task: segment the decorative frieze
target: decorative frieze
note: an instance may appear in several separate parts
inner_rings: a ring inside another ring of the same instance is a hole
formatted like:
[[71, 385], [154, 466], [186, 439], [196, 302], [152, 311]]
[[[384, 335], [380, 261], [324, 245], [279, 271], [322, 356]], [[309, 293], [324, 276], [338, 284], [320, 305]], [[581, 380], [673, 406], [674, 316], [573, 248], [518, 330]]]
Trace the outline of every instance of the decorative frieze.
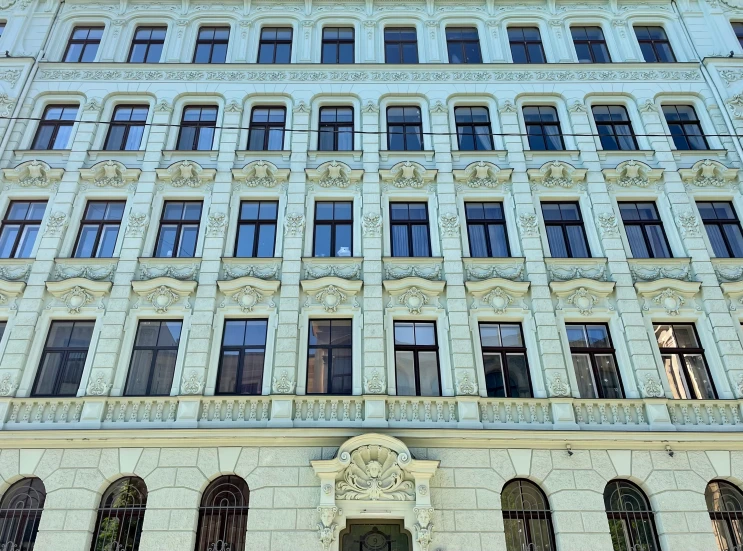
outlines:
[[[196, 281], [199, 268], [199, 259], [187, 258], [172, 258], [168, 259], [156, 258], [139, 258], [139, 280], [149, 280], [162, 277], [171, 278], [182, 281]], [[164, 259], [168, 262], [163, 262]]]
[[502, 169], [493, 163], [480, 160], [469, 165], [463, 170], [453, 170], [453, 175], [459, 192], [467, 188], [472, 190], [483, 189], [488, 190], [497, 188], [504, 185], [510, 181], [513, 169]]
[[697, 161], [690, 169], [678, 169], [682, 180], [688, 189], [693, 189], [694, 187], [707, 188], [728, 188], [737, 186], [739, 169], [729, 168], [717, 161], [708, 159]]
[[278, 279], [281, 267], [281, 262], [271, 258], [266, 259], [254, 258], [250, 259], [228, 258], [222, 258], [223, 268], [223, 275], [224, 279], [228, 280], [240, 278], [248, 276], [264, 280]]
[[52, 275], [55, 280], [59, 281], [74, 278], [82, 278], [94, 281], [111, 281], [116, 270], [118, 260], [114, 259], [78, 259], [56, 258]]
[[56, 190], [64, 174], [64, 169], [53, 169], [45, 162], [37, 160], [32, 160], [20, 164], [16, 167], [3, 169], [4, 179], [11, 184], [15, 184], [23, 188], [40, 188], [44, 189], [49, 188]]
[[134, 190], [141, 173], [141, 169], [129, 169], [121, 162], [109, 159], [98, 163], [87, 169], [80, 169], [81, 178], [84, 183], [84, 187], [91, 185], [98, 188], [122, 188], [128, 186], [130, 191]]
[[412, 161], [405, 161], [396, 164], [390, 170], [379, 170], [381, 180], [383, 183], [382, 190], [387, 191], [391, 187], [401, 189], [407, 188], [420, 189], [428, 185], [430, 191], [436, 177], [438, 171], [434, 169], [428, 170], [420, 164]]
[[687, 281], [691, 280], [691, 259], [687, 258], [671, 258], [667, 259], [657, 258], [651, 259], [629, 259], [630, 272], [634, 282], [653, 281], [666, 278]]
[[238, 189], [240, 185], [246, 188], [253, 188], [260, 187], [269, 189], [284, 184], [288, 181], [290, 171], [287, 169], [278, 169], [273, 163], [263, 160], [258, 160], [249, 163], [240, 169], [233, 169], [232, 174]]
[[[216, 174], [216, 169], [204, 169], [200, 164], [193, 161], [185, 160], [174, 163], [165, 169], [156, 169], [156, 173], [159, 180], [176, 188], [187, 187], [192, 188], [196, 188], [200, 187], [206, 183], [213, 182]], [[161, 185], [158, 189], [163, 189]]]
[[608, 279], [607, 268], [607, 259], [595, 258], [545, 258], [545, 262], [548, 276], [550, 281], [554, 281], [563, 282], [583, 278], [598, 281], [605, 281]]
[[652, 185], [660, 185], [663, 173], [663, 169], [654, 169], [645, 163], [633, 159], [619, 163], [614, 169], [606, 169], [602, 170], [607, 183], [607, 189], [612, 190], [614, 185], [621, 188], [646, 188]]
[[399, 257], [384, 257], [384, 279], [389, 280], [397, 280], [411, 277], [415, 277], [433, 281], [441, 280], [443, 269], [443, 259], [437, 258], [431, 258], [413, 257], [404, 259]]
[[525, 267], [525, 258], [510, 257], [506, 258], [481, 258], [471, 257], [469, 258], [463, 258], [465, 277], [466, 281], [480, 281], [495, 278], [499, 278], [514, 281], [521, 281], [524, 279]]
[[351, 280], [357, 280], [361, 278], [362, 270], [362, 266], [360, 259], [350, 258], [346, 261], [339, 258], [303, 258], [305, 279], [316, 279], [331, 276]]
[[[587, 173], [587, 169], [579, 169], [563, 161], [555, 160], [544, 164], [538, 169], [528, 169], [527, 172], [531, 185], [532, 190], [535, 191], [541, 186], [545, 188], [557, 188], [570, 189], [583, 183]], [[584, 190], [585, 186], [581, 184], [581, 189]]]

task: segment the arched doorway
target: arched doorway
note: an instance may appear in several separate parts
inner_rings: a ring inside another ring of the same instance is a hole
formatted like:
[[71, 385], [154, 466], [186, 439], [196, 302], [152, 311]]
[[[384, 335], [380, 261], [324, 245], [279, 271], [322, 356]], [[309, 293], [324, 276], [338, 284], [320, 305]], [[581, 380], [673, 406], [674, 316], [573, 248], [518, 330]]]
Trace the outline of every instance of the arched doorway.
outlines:
[[340, 551], [412, 551], [412, 538], [410, 533], [406, 531], [400, 523], [388, 522], [371, 522], [367, 520], [349, 521], [347, 528], [340, 534]]

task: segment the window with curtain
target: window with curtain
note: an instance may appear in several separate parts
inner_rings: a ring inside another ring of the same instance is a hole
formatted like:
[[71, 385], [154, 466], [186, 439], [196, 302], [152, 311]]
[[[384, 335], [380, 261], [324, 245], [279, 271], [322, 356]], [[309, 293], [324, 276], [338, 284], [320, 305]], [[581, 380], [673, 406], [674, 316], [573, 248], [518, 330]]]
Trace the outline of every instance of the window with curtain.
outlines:
[[256, 107], [252, 109], [248, 141], [248, 150], [253, 151], [274, 151], [282, 150], [284, 146], [284, 139], [286, 115], [286, 109], [283, 107]]
[[34, 551], [37, 534], [46, 496], [45, 486], [39, 478], [31, 477], [19, 480], [10, 486], [3, 495], [0, 501], [0, 548], [15, 551]]
[[315, 205], [314, 240], [313, 257], [353, 257], [353, 203], [346, 201], [331, 202], [327, 201], [317, 201]]
[[517, 323], [489, 323], [481, 322], [479, 327], [486, 387], [488, 397], [520, 397], [527, 398], [533, 396], [529, 371], [521, 325]]
[[566, 324], [566, 330], [579, 391], [580, 397], [585, 398], [620, 399], [624, 397], [621, 380], [607, 324]]
[[36, 150], [59, 150], [68, 148], [78, 109], [78, 106], [68, 105], [51, 105], [45, 109], [38, 127], [36, 133], [31, 149]]
[[488, 151], [494, 149], [488, 108], [484, 107], [457, 107], [455, 110], [455, 121], [457, 133], [458, 147], [460, 151]]
[[177, 143], [177, 149], [183, 151], [203, 151], [212, 149], [216, 129], [217, 107], [207, 106], [190, 106], [184, 108]]
[[11, 201], [6, 211], [0, 230], [0, 258], [30, 258], [36, 241], [47, 205], [47, 201]]
[[624, 480], [614, 480], [607, 484], [604, 491], [604, 501], [609, 524], [614, 551], [660, 551], [660, 547], [655, 526], [653, 513], [647, 498], [642, 490], [631, 482]]
[[125, 201], [89, 201], [86, 206], [73, 255], [76, 258], [111, 258], [113, 255], [125, 207]]
[[626, 150], [637, 150], [638, 146], [632, 125], [626, 107], [619, 105], [597, 105], [592, 107], [592, 111], [600, 139], [603, 150], [611, 151]]
[[193, 63], [225, 63], [229, 39], [230, 27], [201, 27], [199, 30], [193, 59]]
[[211, 482], [204, 492], [199, 510], [199, 520], [194, 551], [240, 551], [246, 549], [246, 534], [249, 499], [249, 489], [247, 484], [242, 478], [232, 475], [220, 477]]
[[117, 106], [113, 114], [105, 144], [103, 149], [111, 151], [138, 150], [144, 133], [148, 110], [148, 106], [125, 105], [127, 106]]
[[436, 326], [435, 322], [420, 322], [398, 321], [394, 323], [394, 343], [397, 395], [402, 396], [441, 396], [441, 391]]
[[202, 203], [198, 201], [166, 201], [163, 207], [154, 256], [160, 258], [192, 258], [195, 254], [202, 210]]
[[737, 215], [731, 202], [717, 202], [701, 201], [696, 203], [704, 226], [715, 256], [719, 258], [743, 258], [743, 233]]
[[171, 391], [182, 327], [182, 320], [140, 320], [137, 330], [124, 395], [129, 396], [169, 396]]
[[35, 397], [75, 397], [78, 391], [83, 370], [86, 360], [95, 322], [91, 321], [76, 321], [58, 320], [52, 322], [42, 353], [40, 363], [31, 395]]
[[139, 547], [148, 494], [145, 482], [137, 477], [125, 477], [111, 484], [102, 497], [98, 511], [96, 526], [90, 551], [138, 551]]
[[610, 63], [611, 59], [602, 28], [597, 26], [574, 26], [570, 28], [579, 63]]
[[225, 321], [218, 373], [216, 394], [260, 395], [262, 391], [266, 346], [268, 319], [229, 319]]
[[552, 525], [550, 508], [546, 497], [539, 487], [532, 482], [524, 479], [514, 479], [505, 484], [501, 493], [501, 501], [507, 551], [557, 551]]
[[385, 63], [390, 64], [403, 64], [407, 63], [414, 64], [418, 63], [417, 38], [416, 28], [391, 27], [384, 30]]
[[551, 256], [555, 258], [587, 258], [591, 256], [588, 246], [580, 208], [578, 203], [566, 203], [546, 202], [541, 205]]
[[307, 369], [307, 394], [351, 395], [352, 391], [352, 319], [331, 319], [327, 320], [309, 320], [309, 335]]
[[510, 257], [510, 251], [508, 243], [506, 223], [504, 213], [503, 204], [498, 202], [489, 202], [485, 203], [475, 202], [466, 202], [465, 206], [466, 220], [470, 252], [471, 257], [485, 258]]
[[427, 203], [390, 203], [390, 212], [391, 248], [393, 257], [431, 257], [429, 226]]
[[651, 202], [620, 202], [618, 205], [633, 258], [671, 258], [670, 247], [664, 230], [663, 223], [660, 218], [655, 204]]
[[63, 61], [68, 62], [94, 62], [96, 57], [104, 30], [104, 26], [94, 26], [92, 27], [75, 27], [69, 40]]
[[705, 492], [705, 498], [716, 539], [720, 551], [735, 551], [743, 549], [743, 493], [737, 486], [722, 480], [713, 480], [707, 486]]
[[477, 27], [446, 27], [446, 35], [449, 63], [454, 64], [465, 64], [482, 63], [482, 58]]
[[645, 61], [650, 63], [657, 62], [663, 62], [670, 63], [676, 61], [670, 42], [663, 27], [657, 26], [635, 26], [634, 30]]
[[654, 330], [668, 380], [675, 399], [713, 399], [717, 398], [714, 386], [696, 330], [693, 324], [654, 324]]
[[525, 106], [522, 110], [530, 150], [541, 151], [564, 150], [565, 148], [563, 137], [561, 131], [561, 127], [557, 111], [553, 106]]

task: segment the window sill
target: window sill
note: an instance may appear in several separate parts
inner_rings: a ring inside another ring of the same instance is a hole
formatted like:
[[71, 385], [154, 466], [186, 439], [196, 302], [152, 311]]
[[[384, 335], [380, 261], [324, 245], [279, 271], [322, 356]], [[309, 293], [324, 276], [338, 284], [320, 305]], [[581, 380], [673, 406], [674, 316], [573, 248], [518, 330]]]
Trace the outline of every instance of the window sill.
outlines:
[[290, 161], [292, 152], [291, 150], [261, 150], [257, 151], [251, 150], [236, 150], [236, 157], [238, 161], [245, 161], [250, 162], [261, 159]]
[[14, 160], [17, 164], [33, 160], [40, 160], [45, 162], [53, 168], [63, 168], [66, 163], [71, 152], [71, 149], [36, 150], [32, 149], [25, 150], [13, 150]]
[[357, 162], [361, 162], [363, 155], [363, 151], [359, 150], [329, 151], [327, 150], [310, 150], [308, 153], [308, 159], [315, 162], [318, 158], [322, 159], [326, 158], [330, 160], [337, 159], [352, 159]]
[[486, 160], [491, 162], [496, 158], [501, 162], [505, 162], [508, 155], [508, 150], [471, 151], [457, 150], [452, 150], [451, 154], [453, 161], [458, 162], [464, 159], [467, 164], [480, 160]]
[[88, 150], [88, 157], [90, 161], [98, 161], [100, 159], [104, 160], [113, 159], [121, 161], [128, 160], [141, 162], [144, 158], [146, 151], [144, 150]]
[[219, 154], [219, 150], [162, 150], [162, 157], [165, 162], [166, 161], [186, 159], [193, 160], [207, 160], [216, 161]]
[[579, 161], [581, 152], [578, 150], [564, 150], [546, 151], [524, 150], [524, 156], [526, 161], [536, 161], [542, 164], [548, 160], [559, 160], [566, 161], [570, 160], [575, 161]]
[[379, 150], [380, 159], [385, 162], [391, 160], [394, 162], [398, 162], [402, 160], [415, 160], [419, 161], [424, 160], [429, 162], [433, 161], [435, 154], [434, 150], [410, 151], [401, 151]]
[[617, 163], [632, 159], [652, 161], [656, 154], [655, 150], [638, 150], [624, 151], [602, 150], [597, 151], [598, 156], [601, 161], [616, 161]]
[[690, 163], [689, 167], [699, 160], [717, 158], [724, 161], [728, 155], [728, 150], [724, 149], [691, 150], [678, 150], [674, 149], [672, 152], [673, 156], [676, 161], [681, 161]]

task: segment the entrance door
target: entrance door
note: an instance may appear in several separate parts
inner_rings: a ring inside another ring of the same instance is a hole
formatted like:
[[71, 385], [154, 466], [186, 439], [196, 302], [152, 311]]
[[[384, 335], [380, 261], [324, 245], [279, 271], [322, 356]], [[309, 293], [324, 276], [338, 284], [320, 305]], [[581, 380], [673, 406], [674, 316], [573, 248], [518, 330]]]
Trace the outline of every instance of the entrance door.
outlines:
[[411, 535], [398, 524], [380, 523], [365, 523], [351, 523], [341, 536], [341, 551], [412, 551]]

